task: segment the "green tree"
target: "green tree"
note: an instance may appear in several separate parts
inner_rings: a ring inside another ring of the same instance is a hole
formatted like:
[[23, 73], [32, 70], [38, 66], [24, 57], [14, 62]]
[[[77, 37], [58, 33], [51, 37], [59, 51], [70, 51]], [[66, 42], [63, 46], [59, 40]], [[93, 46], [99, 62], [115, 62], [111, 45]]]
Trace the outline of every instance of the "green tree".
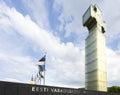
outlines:
[[108, 88], [108, 92], [119, 93], [120, 93], [120, 86], [113, 86]]

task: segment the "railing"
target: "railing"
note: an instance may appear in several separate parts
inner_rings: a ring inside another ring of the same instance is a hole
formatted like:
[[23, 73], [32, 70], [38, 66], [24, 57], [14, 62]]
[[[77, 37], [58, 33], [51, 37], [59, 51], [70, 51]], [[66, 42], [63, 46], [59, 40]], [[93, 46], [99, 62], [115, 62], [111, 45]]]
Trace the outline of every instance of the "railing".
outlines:
[[39, 85], [34, 85], [19, 83], [6, 82], [0, 81], [0, 95], [120, 95], [120, 93], [116, 94], [117, 93], [112, 93], [102, 92], [96, 91], [92, 91], [81, 89], [68, 88], [62, 87], [47, 86]]

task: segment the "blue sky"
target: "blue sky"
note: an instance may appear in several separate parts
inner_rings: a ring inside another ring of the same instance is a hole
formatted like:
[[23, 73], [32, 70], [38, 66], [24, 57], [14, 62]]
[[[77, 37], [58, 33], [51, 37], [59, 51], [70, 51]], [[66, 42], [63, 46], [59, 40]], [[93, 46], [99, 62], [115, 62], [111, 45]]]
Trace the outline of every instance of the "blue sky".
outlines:
[[31, 76], [37, 74], [37, 67], [36, 65], [38, 61], [44, 54], [44, 52], [47, 52], [46, 69], [46, 85], [62, 86], [73, 87], [84, 87], [85, 76], [84, 73], [85, 73], [84, 68], [85, 60], [84, 56], [85, 50], [85, 38], [87, 37], [88, 33], [87, 29], [82, 26], [82, 16], [87, 9], [91, 4], [97, 4], [101, 9], [103, 13], [103, 18], [107, 24], [106, 41], [107, 63], [107, 70], [108, 86], [120, 85], [120, 78], [119, 74], [120, 70], [120, 30], [119, 28], [120, 24], [120, 5], [119, 7], [120, 2], [119, 0], [113, 1], [115, 0], [31, 0], [0, 0], [0, 80], [5, 81], [12, 81], [25, 83], [29, 83]]

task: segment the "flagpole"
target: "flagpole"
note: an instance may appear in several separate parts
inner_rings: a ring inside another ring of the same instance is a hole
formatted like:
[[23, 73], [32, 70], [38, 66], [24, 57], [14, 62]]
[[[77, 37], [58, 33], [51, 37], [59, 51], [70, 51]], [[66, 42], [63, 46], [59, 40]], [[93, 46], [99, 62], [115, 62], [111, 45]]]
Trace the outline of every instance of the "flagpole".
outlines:
[[39, 75], [40, 81], [40, 86], [41, 84], [41, 75]]
[[[43, 83], [45, 86], [45, 75], [46, 69], [44, 71], [44, 83]], [[45, 54], [45, 64], [44, 62], [46, 68], [46, 53]]]
[[44, 83], [43, 83], [45, 86], [45, 70], [44, 73]]
[[[45, 55], [37, 62], [39, 62], [38, 66], [39, 74], [40, 86], [42, 82], [43, 85], [45, 85], [45, 72], [46, 59], [46, 52]], [[41, 74], [44, 73], [44, 76]], [[41, 80], [41, 78], [44, 78], [44, 79]], [[44, 63], [43, 64], [43, 62], [44, 62]]]

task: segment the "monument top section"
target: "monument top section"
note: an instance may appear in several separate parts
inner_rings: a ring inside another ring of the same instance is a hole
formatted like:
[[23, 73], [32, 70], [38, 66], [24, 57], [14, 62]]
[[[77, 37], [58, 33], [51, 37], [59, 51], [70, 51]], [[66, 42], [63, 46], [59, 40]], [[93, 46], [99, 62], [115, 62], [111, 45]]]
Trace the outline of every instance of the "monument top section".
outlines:
[[99, 24], [101, 27], [103, 34], [106, 30], [106, 25], [104, 21], [102, 19], [102, 12], [98, 6], [96, 5], [93, 6], [92, 4], [87, 10], [83, 16], [83, 26], [86, 26], [88, 29], [89, 30], [94, 26], [97, 24]]

